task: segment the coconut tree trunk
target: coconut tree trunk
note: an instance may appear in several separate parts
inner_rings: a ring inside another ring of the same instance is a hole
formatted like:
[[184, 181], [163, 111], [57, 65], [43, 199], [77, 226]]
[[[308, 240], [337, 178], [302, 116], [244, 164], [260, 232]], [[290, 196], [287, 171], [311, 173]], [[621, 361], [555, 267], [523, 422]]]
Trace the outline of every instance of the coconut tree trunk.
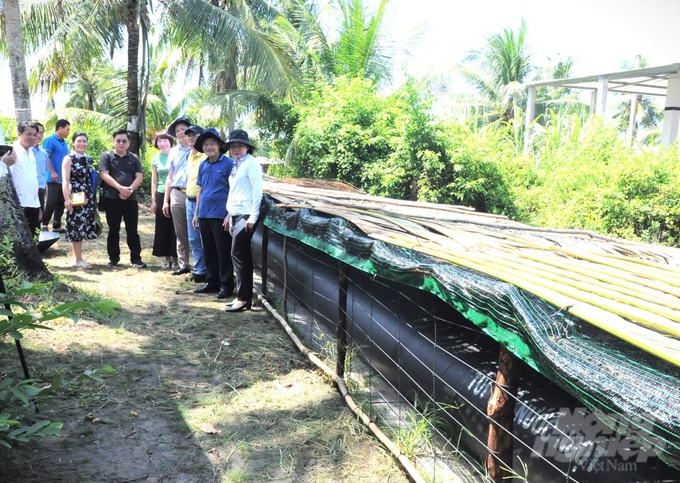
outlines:
[[4, 242], [6, 236], [12, 246], [18, 268], [30, 279], [48, 280], [51, 276], [41, 257], [20, 204], [12, 179], [9, 174], [0, 176], [0, 215], [0, 241]]
[[130, 138], [130, 143], [129, 150], [134, 153], [138, 154], [140, 145], [139, 122], [139, 77], [138, 73], [139, 59], [140, 29], [140, 13], [138, 0], [128, 0], [127, 6], [128, 12], [126, 25], [128, 38], [127, 55], [128, 59], [127, 76], [127, 103], [128, 123], [127, 128]]
[[5, 36], [8, 46], [9, 64], [11, 75], [15, 112], [17, 123], [25, 121], [30, 121], [32, 117], [24, 51], [24, 45], [20, 12], [19, 4], [18, 0], [4, 0], [4, 21]]

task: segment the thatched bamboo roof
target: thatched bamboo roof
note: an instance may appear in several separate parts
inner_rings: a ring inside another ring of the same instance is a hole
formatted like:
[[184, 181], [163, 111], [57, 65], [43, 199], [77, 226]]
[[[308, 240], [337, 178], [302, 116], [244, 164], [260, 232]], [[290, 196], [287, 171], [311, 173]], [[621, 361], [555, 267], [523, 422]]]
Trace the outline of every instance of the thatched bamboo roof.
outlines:
[[367, 195], [341, 183], [310, 180], [278, 180], [267, 178], [264, 189], [283, 206], [291, 208], [307, 208], [347, 220], [373, 239], [424, 253], [450, 263], [467, 267], [512, 284], [637, 347], [680, 367], [680, 250], [608, 237], [587, 231], [543, 229], [514, 222], [502, 216], [479, 213], [468, 207], [404, 201]]

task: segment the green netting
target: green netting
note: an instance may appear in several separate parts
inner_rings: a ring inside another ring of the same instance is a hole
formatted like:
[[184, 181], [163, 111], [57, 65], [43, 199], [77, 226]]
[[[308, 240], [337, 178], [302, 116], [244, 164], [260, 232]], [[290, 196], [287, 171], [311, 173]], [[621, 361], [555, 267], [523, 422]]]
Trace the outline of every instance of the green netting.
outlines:
[[402, 283], [432, 293], [452, 306], [491, 337], [503, 345], [533, 368], [578, 398], [614, 429], [621, 429], [620, 420], [628, 421], [628, 428], [634, 428], [636, 439], [649, 448], [653, 448], [662, 459], [673, 466], [680, 467], [680, 372], [677, 367], [667, 363], [565, 313], [532, 294], [482, 273], [439, 260], [424, 254], [371, 239], [353, 225], [342, 218], [321, 216], [308, 209], [294, 210], [274, 207], [274, 201], [267, 197], [268, 211], [265, 225], [280, 234], [294, 238], [366, 273]]

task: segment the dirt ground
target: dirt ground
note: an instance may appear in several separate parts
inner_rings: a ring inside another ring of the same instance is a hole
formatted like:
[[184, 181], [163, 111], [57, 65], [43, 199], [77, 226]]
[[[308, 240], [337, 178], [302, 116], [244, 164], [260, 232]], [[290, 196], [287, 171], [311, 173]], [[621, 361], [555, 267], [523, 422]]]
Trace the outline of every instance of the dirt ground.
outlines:
[[[60, 436], [40, 439], [0, 454], [0, 482], [132, 483], [181, 482], [386, 482], [399, 483], [408, 481], [400, 467], [345, 406], [330, 380], [300, 355], [276, 320], [262, 308], [238, 314], [224, 313], [225, 304], [212, 296], [187, 293], [196, 286], [161, 269], [162, 260], [152, 258], [153, 220], [146, 207], [139, 220], [144, 259], [150, 266], [146, 269], [134, 269], [123, 263], [116, 269], [106, 269], [105, 233], [99, 240], [84, 243], [84, 257], [95, 265], [92, 270], [73, 269], [70, 245], [62, 239], [43, 255], [51, 273], [59, 275], [54, 297], [62, 301], [110, 299], [124, 307], [108, 320], [54, 321], [52, 331], [41, 330], [28, 333], [22, 341], [32, 377], [48, 382], [55, 373], [74, 378], [85, 370], [111, 365], [116, 373], [105, 377], [104, 384], [88, 381], [75, 384], [65, 394], [42, 404], [37, 417], [65, 423]], [[22, 379], [21, 366], [12, 343], [0, 342], [0, 378]], [[122, 262], [129, 253], [122, 241]]]

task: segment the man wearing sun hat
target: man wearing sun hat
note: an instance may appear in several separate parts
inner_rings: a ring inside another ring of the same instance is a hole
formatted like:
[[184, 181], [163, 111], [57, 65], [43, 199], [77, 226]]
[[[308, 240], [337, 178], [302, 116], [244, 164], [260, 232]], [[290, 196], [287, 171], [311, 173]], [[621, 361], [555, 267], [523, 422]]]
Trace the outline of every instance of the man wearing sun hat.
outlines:
[[191, 279], [197, 283], [204, 283], [206, 278], [206, 264], [203, 245], [200, 231], [194, 228], [192, 221], [196, 212], [198, 187], [196, 183], [199, 167], [202, 161], [206, 158], [205, 154], [196, 150], [195, 143], [198, 137], [204, 132], [203, 128], [197, 125], [192, 125], [185, 132], [188, 138], [189, 143], [192, 147], [192, 151], [187, 158], [186, 168], [187, 172], [186, 197], [186, 211], [188, 238], [193, 258], [193, 272]]
[[252, 304], [253, 276], [253, 263], [251, 247], [251, 241], [260, 216], [260, 208], [262, 197], [262, 170], [260, 165], [252, 155], [254, 148], [246, 131], [237, 129], [230, 133], [229, 138], [226, 143], [234, 163], [229, 179], [230, 190], [227, 205], [228, 214], [224, 221], [224, 225], [229, 228], [233, 240], [231, 251], [232, 259], [236, 275], [238, 297], [226, 311], [231, 312], [239, 312], [250, 309]]
[[167, 130], [168, 134], [178, 139], [179, 143], [172, 148], [168, 156], [169, 169], [166, 181], [165, 196], [162, 211], [168, 218], [171, 213], [177, 239], [177, 252], [179, 268], [171, 273], [175, 275], [190, 274], [190, 246], [188, 238], [188, 232], [186, 212], [186, 194], [187, 178], [186, 163], [192, 147], [185, 133], [191, 125], [189, 117], [179, 117], [172, 122]]
[[229, 179], [234, 161], [220, 152], [224, 143], [217, 130], [213, 128], [207, 128], [197, 139], [194, 146], [197, 151], [203, 153], [205, 160], [200, 163], [197, 176], [197, 186], [196, 209], [192, 222], [195, 229], [200, 230], [206, 262], [206, 282], [204, 286], [195, 290], [194, 293], [217, 293], [217, 299], [223, 299], [232, 295], [235, 286], [231, 253], [231, 235], [223, 228], [223, 221], [227, 214], [226, 206], [229, 195]]

